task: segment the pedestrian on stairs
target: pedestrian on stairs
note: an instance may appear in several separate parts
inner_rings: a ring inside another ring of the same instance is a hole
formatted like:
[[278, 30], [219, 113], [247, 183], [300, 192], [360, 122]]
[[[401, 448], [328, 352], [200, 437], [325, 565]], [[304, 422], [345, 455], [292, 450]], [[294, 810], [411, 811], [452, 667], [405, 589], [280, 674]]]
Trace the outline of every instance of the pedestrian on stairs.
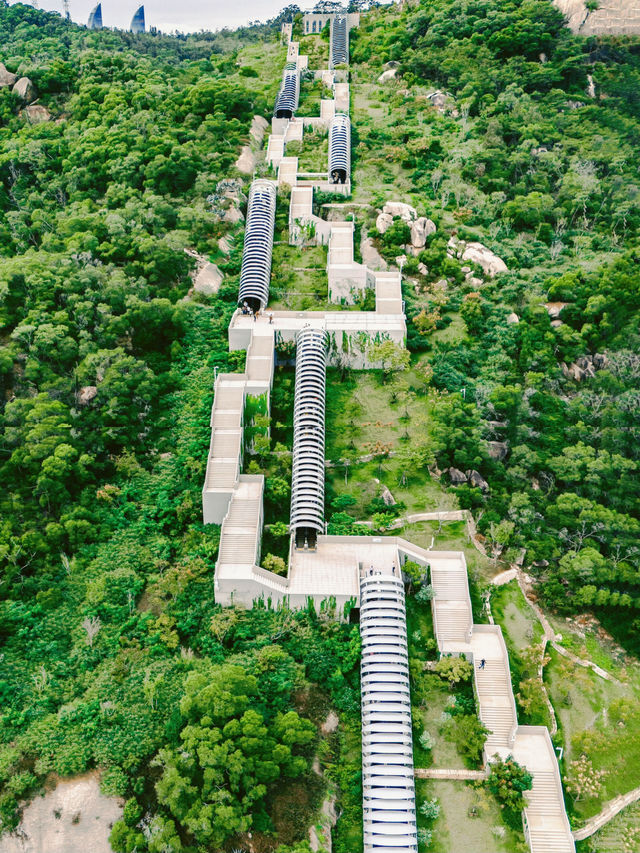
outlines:
[[486, 661], [484, 658], [480, 660], [479, 669], [484, 669], [485, 667]]

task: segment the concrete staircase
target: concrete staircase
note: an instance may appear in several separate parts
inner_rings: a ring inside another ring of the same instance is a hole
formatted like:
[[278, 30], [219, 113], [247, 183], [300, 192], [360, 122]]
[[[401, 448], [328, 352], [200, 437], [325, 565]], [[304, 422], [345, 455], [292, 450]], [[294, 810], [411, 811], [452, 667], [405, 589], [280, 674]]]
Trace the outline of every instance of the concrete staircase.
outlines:
[[548, 731], [545, 727], [518, 726], [507, 651], [500, 626], [491, 625], [473, 625], [466, 568], [463, 558], [458, 564], [447, 561], [446, 565], [435, 558], [430, 561], [430, 575], [434, 593], [432, 608], [437, 642], [441, 652], [463, 654], [474, 662], [474, 678], [480, 718], [491, 733], [487, 738], [484, 749], [485, 759], [490, 761], [496, 754], [504, 758], [510, 755], [533, 774], [533, 788], [526, 796], [527, 803], [524, 813], [525, 831], [532, 853], [575, 853], [575, 845], [567, 817], [557, 761]]
[[384, 314], [403, 314], [403, 303], [400, 272], [395, 271], [375, 272], [376, 312]]

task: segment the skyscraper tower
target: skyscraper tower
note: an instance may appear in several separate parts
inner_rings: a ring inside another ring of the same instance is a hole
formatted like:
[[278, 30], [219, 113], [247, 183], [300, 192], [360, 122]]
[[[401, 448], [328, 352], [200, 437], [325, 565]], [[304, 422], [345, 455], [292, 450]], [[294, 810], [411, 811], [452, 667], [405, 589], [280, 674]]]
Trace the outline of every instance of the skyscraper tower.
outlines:
[[88, 24], [88, 29], [100, 29], [103, 27], [101, 2], [99, 2], [94, 8], [91, 12], [89, 17]]
[[134, 15], [132, 19], [130, 28], [131, 32], [136, 33], [145, 33], [145, 18], [144, 5], [141, 5], [137, 10]]

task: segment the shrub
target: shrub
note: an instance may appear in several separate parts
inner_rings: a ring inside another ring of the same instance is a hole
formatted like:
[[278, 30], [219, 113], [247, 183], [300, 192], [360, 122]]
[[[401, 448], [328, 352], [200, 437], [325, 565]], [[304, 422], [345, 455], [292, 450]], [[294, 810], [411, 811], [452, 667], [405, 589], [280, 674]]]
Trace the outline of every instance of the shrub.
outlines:
[[491, 770], [486, 784], [489, 789], [500, 802], [513, 812], [521, 811], [525, 804], [524, 797], [524, 791], [531, 790], [533, 780], [531, 775], [526, 768], [518, 764], [510, 755], [506, 760], [499, 759], [491, 763]]

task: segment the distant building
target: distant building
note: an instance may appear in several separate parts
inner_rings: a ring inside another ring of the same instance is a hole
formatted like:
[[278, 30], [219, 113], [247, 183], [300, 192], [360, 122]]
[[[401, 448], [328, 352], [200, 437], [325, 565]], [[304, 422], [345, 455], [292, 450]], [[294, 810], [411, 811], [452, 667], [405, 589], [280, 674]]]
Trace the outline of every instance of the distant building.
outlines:
[[[321, 32], [325, 25], [329, 22], [337, 15], [345, 15], [345, 11], [336, 3], [334, 8], [327, 8], [334, 5], [334, 4], [317, 4], [314, 10], [305, 12], [303, 16], [303, 33], [306, 35], [312, 33], [317, 33]], [[358, 26], [359, 22], [359, 13], [350, 13], [346, 15], [348, 29]]]
[[134, 15], [131, 22], [130, 31], [134, 33], [145, 33], [145, 18], [144, 5], [141, 5], [137, 10]]
[[103, 27], [102, 12], [101, 3], [98, 3], [93, 9], [90, 14], [88, 22], [88, 28], [93, 30], [97, 29], [101, 29]]

